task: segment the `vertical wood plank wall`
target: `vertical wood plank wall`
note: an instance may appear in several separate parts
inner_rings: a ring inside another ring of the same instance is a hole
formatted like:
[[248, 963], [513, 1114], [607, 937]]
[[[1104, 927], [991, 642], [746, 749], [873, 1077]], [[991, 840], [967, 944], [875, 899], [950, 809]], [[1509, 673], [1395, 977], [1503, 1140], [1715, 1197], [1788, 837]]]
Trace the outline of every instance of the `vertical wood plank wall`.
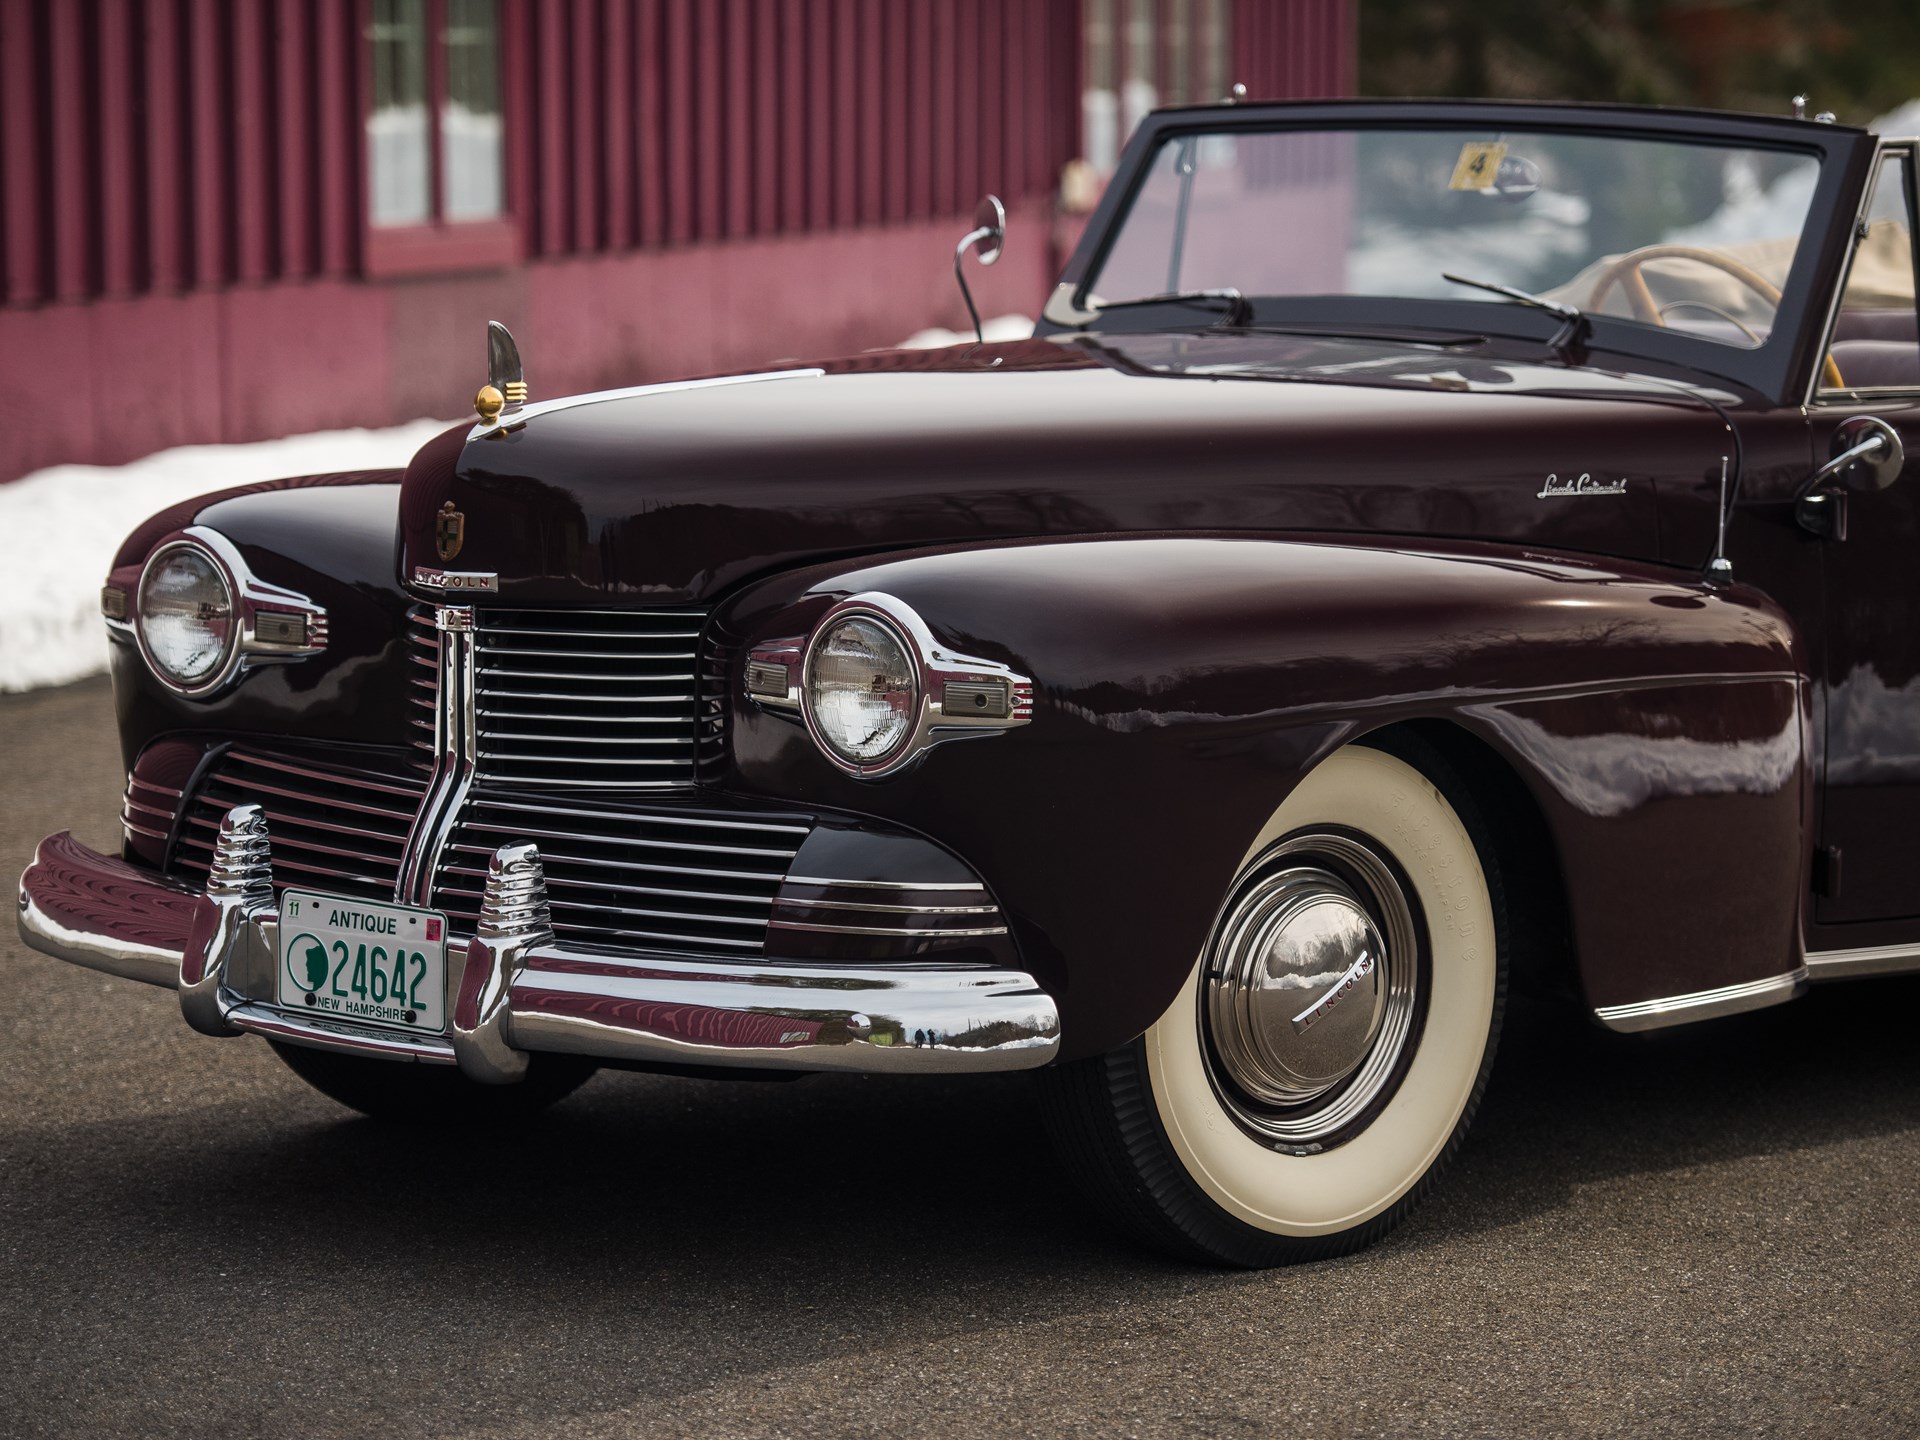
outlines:
[[[1014, 201], [1045, 194], [1078, 147], [1078, 0], [501, 0], [509, 207], [529, 257], [576, 255], [963, 215], [987, 187]], [[0, 0], [0, 303], [18, 305], [295, 280], [359, 270], [366, 222], [362, 125], [367, 85], [363, 0]]]
[[[371, 87], [370, 0], [0, 0], [0, 388], [21, 417], [0, 446], [0, 483], [61, 461], [115, 463], [171, 446], [457, 413], [486, 318], [508, 321], [538, 355], [538, 383], [552, 393], [883, 346], [923, 325], [964, 323], [948, 271], [953, 241], [983, 190], [1001, 193], [1013, 218], [1006, 261], [975, 280], [986, 313], [1034, 312], [1080, 222], [1054, 204], [1061, 169], [1081, 148], [1084, 0], [500, 0], [505, 217], [521, 263], [464, 261], [384, 273], [368, 216], [365, 114]], [[1231, 13], [1232, 70], [1257, 98], [1342, 93], [1352, 85], [1354, 0], [1209, 0], [1208, 14]], [[1171, 38], [1201, 8], [1196, 0], [1121, 0]], [[1156, 86], [1185, 95], [1168, 77], [1194, 64], [1197, 46], [1167, 37], [1156, 52]]]

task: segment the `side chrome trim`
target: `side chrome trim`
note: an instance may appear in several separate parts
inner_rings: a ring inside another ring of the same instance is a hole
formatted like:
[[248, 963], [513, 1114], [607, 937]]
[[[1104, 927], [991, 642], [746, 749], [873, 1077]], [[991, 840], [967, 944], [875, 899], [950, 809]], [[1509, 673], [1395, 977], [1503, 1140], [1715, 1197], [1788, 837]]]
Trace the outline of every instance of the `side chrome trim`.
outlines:
[[777, 903], [793, 908], [872, 913], [936, 915], [999, 915], [999, 908], [996, 904], [973, 905], [942, 905], [936, 906], [876, 903], [872, 902], [799, 898], [782, 895]]
[[1796, 998], [1808, 987], [1809, 969], [1803, 965], [1790, 972], [1740, 984], [1628, 1004], [1598, 1007], [1593, 1012], [1605, 1027], [1619, 1032], [1632, 1033], [1684, 1024], [1771, 1006]]
[[1845, 979], [1896, 975], [1920, 972], [1920, 945], [1896, 945], [1890, 946], [1843, 949], [1806, 954], [1806, 966], [1810, 980], [1816, 983]]
[[771, 381], [824, 377], [825, 369], [810, 367], [626, 387], [569, 396], [528, 404], [492, 423], [479, 423], [470, 428], [467, 443], [501, 437], [519, 431], [531, 420], [557, 411], [616, 400], [693, 390]]
[[1001, 936], [1008, 934], [1007, 926], [963, 928], [921, 928], [869, 926], [793, 921], [775, 919], [768, 922], [769, 929], [869, 936], [903, 937], [935, 939]]
[[933, 891], [938, 892], [985, 892], [984, 884], [977, 882], [916, 882], [881, 880], [832, 879], [789, 874], [784, 883], [791, 885], [869, 889], [897, 892]]

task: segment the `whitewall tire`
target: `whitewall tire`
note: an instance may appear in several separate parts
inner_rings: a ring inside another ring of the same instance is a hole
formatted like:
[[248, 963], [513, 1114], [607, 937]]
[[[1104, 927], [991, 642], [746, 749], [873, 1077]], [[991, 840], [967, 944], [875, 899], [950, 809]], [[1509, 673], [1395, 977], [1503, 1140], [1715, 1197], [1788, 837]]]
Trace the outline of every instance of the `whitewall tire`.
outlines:
[[1505, 896], [1486, 831], [1464, 787], [1438, 756], [1411, 738], [1386, 750], [1352, 744], [1307, 774], [1254, 839], [1229, 887], [1210, 939], [1172, 1004], [1144, 1036], [1119, 1050], [1047, 1073], [1049, 1124], [1069, 1165], [1105, 1210], [1135, 1235], [1190, 1258], [1251, 1267], [1343, 1254], [1380, 1236], [1410, 1210], [1456, 1148], [1476, 1108], [1491, 1066], [1505, 994]]

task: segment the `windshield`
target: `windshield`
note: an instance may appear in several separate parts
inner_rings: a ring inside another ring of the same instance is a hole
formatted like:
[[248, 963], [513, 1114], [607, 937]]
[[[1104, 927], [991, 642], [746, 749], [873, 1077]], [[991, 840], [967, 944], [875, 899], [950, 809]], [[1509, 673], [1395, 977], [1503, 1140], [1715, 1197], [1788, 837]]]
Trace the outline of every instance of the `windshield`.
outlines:
[[[1359, 128], [1189, 135], [1162, 143], [1086, 295], [1087, 307], [1231, 286], [1258, 304], [1260, 298], [1361, 296], [1516, 302], [1448, 281], [1446, 273], [1502, 285], [1588, 311], [1747, 349], [1765, 344], [1805, 224], [1820, 167], [1809, 154], [1608, 134]], [[1188, 307], [1172, 323], [1195, 324]]]

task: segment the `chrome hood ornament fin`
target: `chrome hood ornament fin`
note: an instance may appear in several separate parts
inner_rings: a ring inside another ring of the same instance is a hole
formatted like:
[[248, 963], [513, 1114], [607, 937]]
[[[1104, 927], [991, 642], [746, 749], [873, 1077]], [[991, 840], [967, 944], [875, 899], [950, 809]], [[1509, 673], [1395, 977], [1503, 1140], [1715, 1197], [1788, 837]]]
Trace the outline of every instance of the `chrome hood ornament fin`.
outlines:
[[491, 427], [511, 418], [525, 406], [529, 398], [529, 392], [517, 343], [508, 328], [500, 321], [489, 321], [487, 326], [488, 382], [475, 394], [474, 407], [483, 427]]

